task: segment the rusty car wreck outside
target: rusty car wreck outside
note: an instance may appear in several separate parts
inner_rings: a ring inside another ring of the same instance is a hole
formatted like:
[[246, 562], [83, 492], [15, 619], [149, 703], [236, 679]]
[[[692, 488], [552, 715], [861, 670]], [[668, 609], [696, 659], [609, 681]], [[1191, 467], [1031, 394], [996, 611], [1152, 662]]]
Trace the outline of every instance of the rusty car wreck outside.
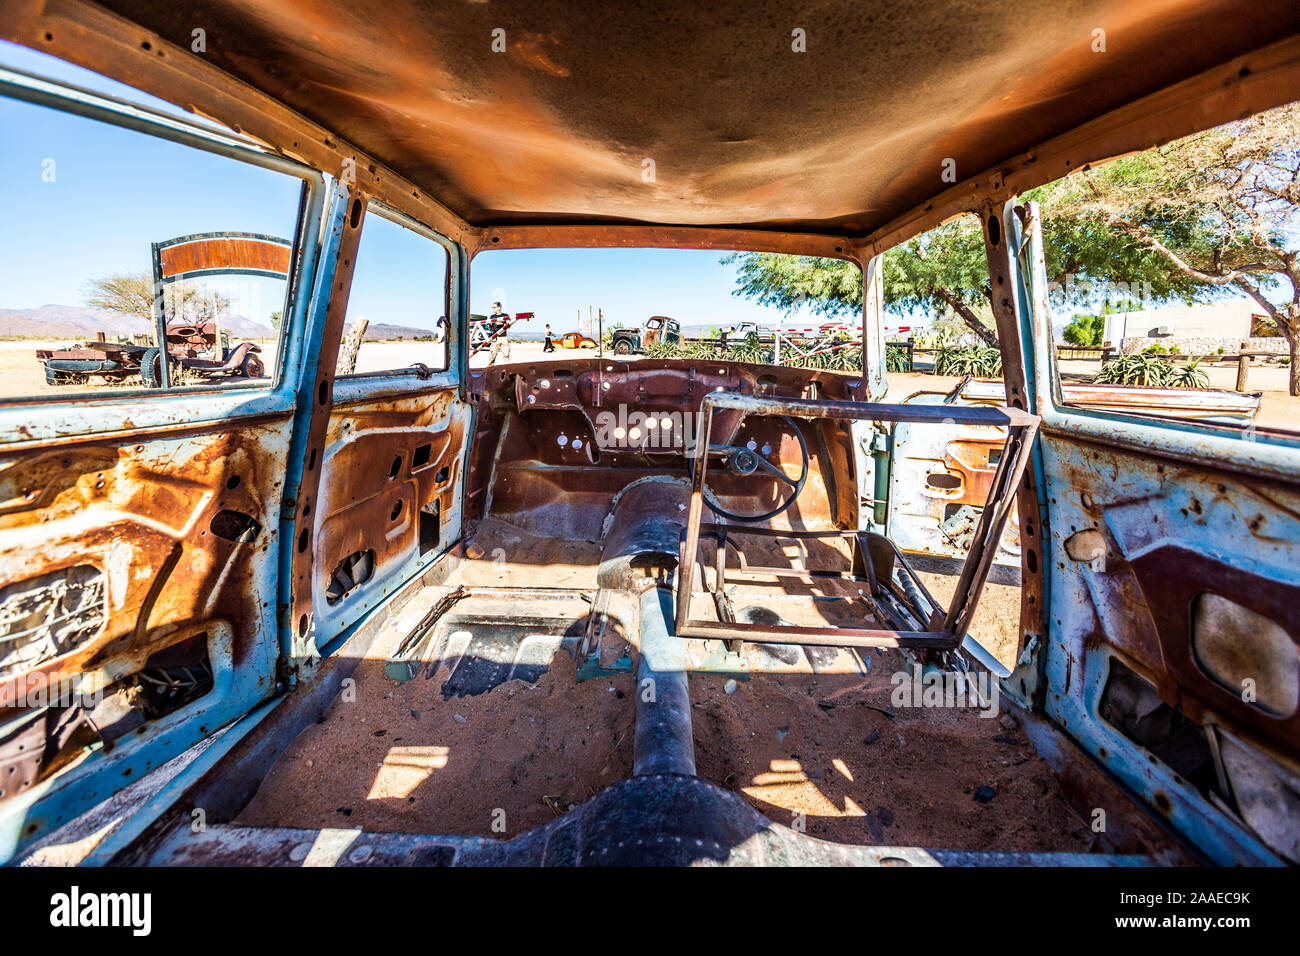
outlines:
[[[343, 2], [17, 0], [0, 9], [0, 38], [30, 59], [0, 69], [1, 123], [75, 121], [157, 147], [159, 189], [197, 198], [153, 202], [153, 250], [123, 241], [122, 260], [153, 284], [139, 327], [67, 354], [36, 345], [51, 389], [0, 398], [0, 859], [18, 862], [173, 865], [889, 865], [1300, 864], [1300, 434], [1256, 420], [1259, 396], [1200, 390], [1150, 415], [1160, 391], [1066, 381], [1055, 360], [1043, 208], [1027, 192], [1084, 168], [1300, 99], [1300, 7], [1283, 2], [1175, 1], [1154, 12], [1092, 0], [1066, 5], [830, 2], [797, 22], [778, 4], [628, 4], [618, 25], [588, 4], [385, 4], [360, 16]], [[852, 370], [656, 353], [687, 338], [686, 321], [662, 317], [586, 348], [471, 361], [490, 341], [470, 324], [476, 271], [500, 251], [686, 249], [816, 258], [860, 271], [853, 329], [834, 340], [862, 354]], [[973, 380], [909, 395], [890, 390], [885, 331], [885, 253], [961, 215], [977, 223], [1002, 382]], [[217, 324], [181, 327], [163, 302], [167, 284], [230, 275], [242, 280]], [[403, 332], [374, 312], [366, 273], [411, 283], [426, 324]], [[1009, 636], [996, 646], [973, 622], [994, 588], [1012, 580]], [[92, 88], [27, 66], [40, 58], [124, 84]], [[207, 163], [246, 176], [275, 201], [214, 187]], [[423, 257], [418, 271], [368, 245], [383, 229]], [[198, 157], [183, 185], [167, 180], [181, 153]], [[67, 156], [45, 197], [81, 173]], [[134, 212], [95, 227], [127, 234]], [[367, 353], [365, 330], [393, 341]], [[1014, 16], [1015, 31], [974, 27]]]

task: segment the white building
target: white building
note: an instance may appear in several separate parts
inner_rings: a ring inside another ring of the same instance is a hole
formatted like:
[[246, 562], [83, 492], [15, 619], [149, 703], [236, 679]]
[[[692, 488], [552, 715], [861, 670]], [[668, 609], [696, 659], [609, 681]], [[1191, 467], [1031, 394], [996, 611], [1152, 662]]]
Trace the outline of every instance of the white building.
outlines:
[[1250, 336], [1253, 315], [1262, 314], [1257, 303], [1245, 297], [1192, 305], [1177, 305], [1105, 316], [1104, 341], [1116, 346], [1130, 338], [1171, 338], [1180, 339], [1203, 338], [1223, 338], [1238, 343]]

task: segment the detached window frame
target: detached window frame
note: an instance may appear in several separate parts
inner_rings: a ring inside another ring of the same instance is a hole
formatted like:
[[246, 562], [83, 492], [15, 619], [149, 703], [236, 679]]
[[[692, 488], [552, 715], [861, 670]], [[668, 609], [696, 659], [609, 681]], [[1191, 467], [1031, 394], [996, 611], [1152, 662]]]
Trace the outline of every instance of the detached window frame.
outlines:
[[[74, 403], [80, 405], [170, 402], [183, 395], [186, 400], [233, 393], [241, 394], [240, 410], [261, 410], [247, 404], [248, 392], [270, 397], [273, 406], [291, 405], [297, 387], [291, 372], [296, 369], [310, 301], [326, 192], [325, 177], [318, 171], [235, 134], [75, 85], [0, 66], [0, 98], [30, 104], [148, 136], [301, 180], [296, 217], [289, 239], [289, 267], [273, 359], [265, 364], [271, 376], [264, 380], [211, 378], [195, 384], [162, 388], [130, 388], [110, 387], [69, 396], [52, 393], [0, 398], [0, 445], [10, 440], [6, 409]], [[224, 416], [214, 407], [209, 415], [201, 400], [191, 421], [216, 420]], [[87, 432], [104, 430], [98, 418], [78, 430]]]
[[362, 268], [367, 224], [372, 216], [407, 230], [441, 247], [447, 256], [447, 267], [443, 293], [443, 308], [447, 319], [446, 342], [446, 368], [429, 370], [428, 375], [415, 365], [389, 369], [338, 374], [334, 382], [334, 404], [371, 397], [444, 390], [460, 384], [463, 377], [462, 365], [461, 296], [463, 270], [461, 248], [457, 243], [417, 220], [377, 199], [367, 201], [356, 260], [352, 266], [353, 283], [349, 290], [349, 302], [344, 317], [345, 324], [352, 317], [349, 313], [358, 270]]

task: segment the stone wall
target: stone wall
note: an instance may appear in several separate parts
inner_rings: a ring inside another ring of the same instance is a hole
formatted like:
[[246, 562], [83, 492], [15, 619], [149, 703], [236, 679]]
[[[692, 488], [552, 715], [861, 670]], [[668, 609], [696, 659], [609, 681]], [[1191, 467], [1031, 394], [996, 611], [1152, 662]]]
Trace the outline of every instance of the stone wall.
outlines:
[[1227, 337], [1189, 337], [1167, 336], [1163, 337], [1128, 337], [1123, 340], [1121, 350], [1124, 354], [1139, 353], [1149, 346], [1156, 345], [1174, 349], [1180, 354], [1195, 356], [1212, 356], [1216, 354], [1238, 355], [1243, 340], [1247, 343], [1247, 351], [1266, 351], [1284, 355], [1288, 354], [1287, 340], [1281, 336], [1271, 337], [1254, 337], [1246, 339]]

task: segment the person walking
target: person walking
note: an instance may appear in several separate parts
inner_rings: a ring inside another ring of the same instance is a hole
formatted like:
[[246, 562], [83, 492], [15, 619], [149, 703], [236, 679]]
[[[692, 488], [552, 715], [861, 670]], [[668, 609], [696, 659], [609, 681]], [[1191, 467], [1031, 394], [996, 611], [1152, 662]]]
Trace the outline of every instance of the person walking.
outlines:
[[501, 302], [493, 302], [493, 311], [488, 318], [488, 332], [492, 338], [489, 353], [488, 367], [494, 365], [499, 356], [508, 364], [510, 357], [510, 344], [508, 338], [508, 314], [502, 311]]
[[552, 338], [551, 326], [548, 323], [545, 327], [545, 331], [544, 352], [555, 352], [555, 347]]

